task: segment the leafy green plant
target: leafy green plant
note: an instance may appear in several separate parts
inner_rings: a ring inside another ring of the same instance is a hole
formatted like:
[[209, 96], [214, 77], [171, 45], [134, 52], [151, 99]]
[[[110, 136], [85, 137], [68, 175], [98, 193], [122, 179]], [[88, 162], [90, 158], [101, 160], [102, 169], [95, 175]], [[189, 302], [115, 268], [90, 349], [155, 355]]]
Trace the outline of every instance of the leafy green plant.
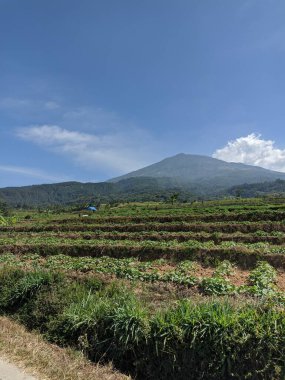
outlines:
[[199, 285], [200, 288], [205, 294], [210, 295], [226, 295], [235, 293], [237, 290], [235, 286], [230, 283], [228, 279], [221, 277], [212, 277], [208, 278], [203, 278], [200, 284]]
[[268, 263], [264, 261], [257, 262], [256, 268], [251, 272], [249, 277], [249, 281], [252, 287], [250, 291], [254, 294], [262, 296], [274, 294], [276, 290], [275, 281], [276, 281], [277, 273], [275, 269]]
[[5, 216], [0, 215], [0, 226], [7, 226], [8, 224], [8, 222], [6, 218], [3, 217]]
[[223, 277], [228, 276], [234, 273], [235, 269], [235, 267], [230, 261], [226, 260], [225, 260], [218, 264], [214, 272], [214, 277]]

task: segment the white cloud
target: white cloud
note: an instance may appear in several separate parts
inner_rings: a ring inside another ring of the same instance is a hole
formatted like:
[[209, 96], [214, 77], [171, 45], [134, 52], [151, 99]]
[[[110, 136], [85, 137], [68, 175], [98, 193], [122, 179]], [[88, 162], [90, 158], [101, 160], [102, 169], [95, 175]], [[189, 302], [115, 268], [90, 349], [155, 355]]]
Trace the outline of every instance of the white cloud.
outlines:
[[271, 140], [263, 140], [260, 135], [252, 133], [245, 137], [241, 137], [227, 143], [225, 147], [218, 149], [214, 152], [213, 157], [219, 159], [229, 162], [236, 162], [258, 166], [273, 170], [285, 172], [285, 149], [280, 149], [275, 146], [275, 142]]
[[55, 182], [56, 181], [60, 181], [67, 180], [67, 178], [63, 178], [62, 176], [58, 177], [53, 175], [51, 175], [41, 170], [33, 168], [16, 166], [6, 165], [0, 165], [0, 172], [5, 172], [7, 173], [21, 175], [38, 179]]
[[48, 146], [61, 145], [77, 145], [89, 142], [93, 136], [75, 131], [69, 131], [65, 129], [61, 128], [57, 126], [45, 125], [41, 125], [43, 126], [38, 126], [23, 128], [18, 131], [18, 136], [24, 139], [32, 141], [39, 144]]
[[150, 141], [147, 135], [142, 131], [134, 127], [126, 129], [114, 128], [113, 127], [106, 131], [95, 134], [82, 132], [77, 130], [71, 130], [55, 125], [42, 125], [38, 126], [33, 126], [19, 129], [17, 134], [20, 138], [30, 141], [46, 148], [58, 154], [62, 154], [71, 159], [83, 167], [95, 170], [99, 168], [113, 171], [115, 173], [122, 173], [133, 170], [145, 165], [144, 156], [145, 158], [145, 149]]
[[153, 138], [148, 131], [139, 127], [131, 121], [122, 120], [115, 112], [111, 112], [95, 106], [87, 106], [71, 107], [51, 99], [25, 99], [8, 98], [0, 100], [0, 107], [19, 123], [25, 120], [27, 126], [19, 127], [16, 131], [16, 136], [28, 142], [34, 143], [50, 152], [64, 156], [68, 160], [92, 172], [92, 176], [97, 176], [103, 178], [114, 176], [138, 169], [155, 161], [160, 157], [161, 143]]

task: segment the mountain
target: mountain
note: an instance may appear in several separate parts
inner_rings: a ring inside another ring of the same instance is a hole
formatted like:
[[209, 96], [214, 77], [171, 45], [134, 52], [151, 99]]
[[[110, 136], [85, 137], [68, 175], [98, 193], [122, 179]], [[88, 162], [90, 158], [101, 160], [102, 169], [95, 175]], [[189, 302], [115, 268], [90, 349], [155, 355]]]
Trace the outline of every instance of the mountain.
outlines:
[[[55, 205], [72, 205], [88, 203], [100, 203], [124, 201], [144, 201], [169, 199], [175, 193], [179, 193], [180, 201], [197, 199], [197, 197], [220, 197], [224, 195], [234, 195], [238, 193], [251, 194], [257, 191], [261, 193], [269, 189], [283, 188], [285, 184], [278, 182], [272, 185], [266, 183], [278, 180], [285, 180], [285, 173], [281, 173], [264, 169], [259, 167], [235, 163], [230, 163], [204, 156], [184, 154], [178, 154], [147, 167], [113, 179], [107, 182], [95, 183], [65, 182], [63, 183], [4, 188], [0, 189], [0, 202], [4, 202], [13, 207], [33, 207]], [[256, 189], [253, 184], [251, 188], [246, 187], [255, 183], [259, 183]], [[242, 189], [234, 187], [243, 185]]]
[[237, 163], [231, 163], [205, 156], [185, 154], [179, 154], [175, 156], [167, 158], [159, 162], [138, 170], [119, 177], [114, 178], [109, 181], [115, 183], [124, 179], [135, 177], [155, 177], [153, 178], [167, 177], [176, 181], [177, 185], [186, 186], [190, 184], [195, 184], [205, 188], [215, 188], [215, 190], [219, 190], [245, 183], [252, 183], [268, 181], [273, 181], [277, 179], [285, 179], [285, 173], [277, 172], [254, 166]]

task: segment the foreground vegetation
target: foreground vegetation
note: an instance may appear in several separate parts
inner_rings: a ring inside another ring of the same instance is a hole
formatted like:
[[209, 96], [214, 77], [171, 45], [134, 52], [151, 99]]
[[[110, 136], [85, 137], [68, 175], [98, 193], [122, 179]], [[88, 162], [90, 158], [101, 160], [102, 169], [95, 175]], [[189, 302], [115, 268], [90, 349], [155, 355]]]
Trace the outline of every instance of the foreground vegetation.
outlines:
[[[57, 273], [37, 270], [31, 272], [5, 267], [0, 274], [0, 309], [2, 313], [11, 314], [27, 327], [39, 329], [50, 341], [79, 348], [92, 360], [111, 361], [119, 368], [133, 374], [138, 378], [167, 379], [188, 379], [190, 372], [193, 379], [261, 378], [279, 379], [283, 370], [284, 356], [285, 320], [283, 311], [273, 305], [269, 298], [263, 301], [253, 302], [246, 301], [236, 302], [228, 300], [194, 303], [190, 300], [182, 300], [172, 307], [156, 311], [151, 310], [128, 289], [117, 283], [105, 284], [95, 278], [72, 281], [66, 277]], [[255, 351], [250, 350], [254, 345]]]
[[98, 213], [83, 216], [84, 212], [73, 213], [56, 210], [48, 212], [18, 211], [2, 218], [0, 229], [0, 312], [17, 320], [30, 329], [37, 330], [52, 342], [77, 349], [94, 362], [107, 363], [112, 362], [116, 368], [138, 379], [283, 379], [285, 374], [284, 359], [285, 317], [285, 203], [280, 199], [231, 200], [187, 204], [152, 203], [119, 205], [115, 207], [102, 207]]

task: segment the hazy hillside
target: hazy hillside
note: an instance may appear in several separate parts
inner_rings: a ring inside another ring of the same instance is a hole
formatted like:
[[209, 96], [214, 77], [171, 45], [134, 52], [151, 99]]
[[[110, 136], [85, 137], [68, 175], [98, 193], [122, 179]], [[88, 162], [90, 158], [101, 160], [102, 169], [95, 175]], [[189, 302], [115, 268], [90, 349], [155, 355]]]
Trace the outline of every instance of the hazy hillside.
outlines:
[[250, 184], [245, 184], [237, 186], [231, 187], [227, 192], [228, 195], [246, 197], [256, 197], [261, 196], [267, 194], [285, 194], [285, 181], [283, 180], [275, 180], [277, 181], [270, 182], [266, 182]]
[[154, 179], [156, 178], [130, 178], [114, 183], [91, 183], [69, 182], [62, 183], [5, 188], [0, 189], [0, 198], [9, 205], [14, 207], [58, 205], [82, 204], [92, 202], [97, 203], [101, 202], [124, 201], [164, 200], [168, 198], [174, 193], [179, 192], [181, 200], [188, 200], [200, 194], [201, 190], [195, 187], [187, 188], [182, 188], [175, 183], [172, 179], [164, 178]]
[[277, 172], [254, 166], [236, 163], [231, 163], [205, 156], [185, 154], [179, 154], [141, 169], [110, 180], [110, 182], [114, 182], [133, 177], [169, 177], [175, 179], [177, 183], [183, 184], [194, 183], [207, 187], [208, 185], [213, 191], [213, 186], [218, 190], [245, 183], [253, 183], [267, 181], [272, 181], [278, 179], [285, 179], [285, 173]]

